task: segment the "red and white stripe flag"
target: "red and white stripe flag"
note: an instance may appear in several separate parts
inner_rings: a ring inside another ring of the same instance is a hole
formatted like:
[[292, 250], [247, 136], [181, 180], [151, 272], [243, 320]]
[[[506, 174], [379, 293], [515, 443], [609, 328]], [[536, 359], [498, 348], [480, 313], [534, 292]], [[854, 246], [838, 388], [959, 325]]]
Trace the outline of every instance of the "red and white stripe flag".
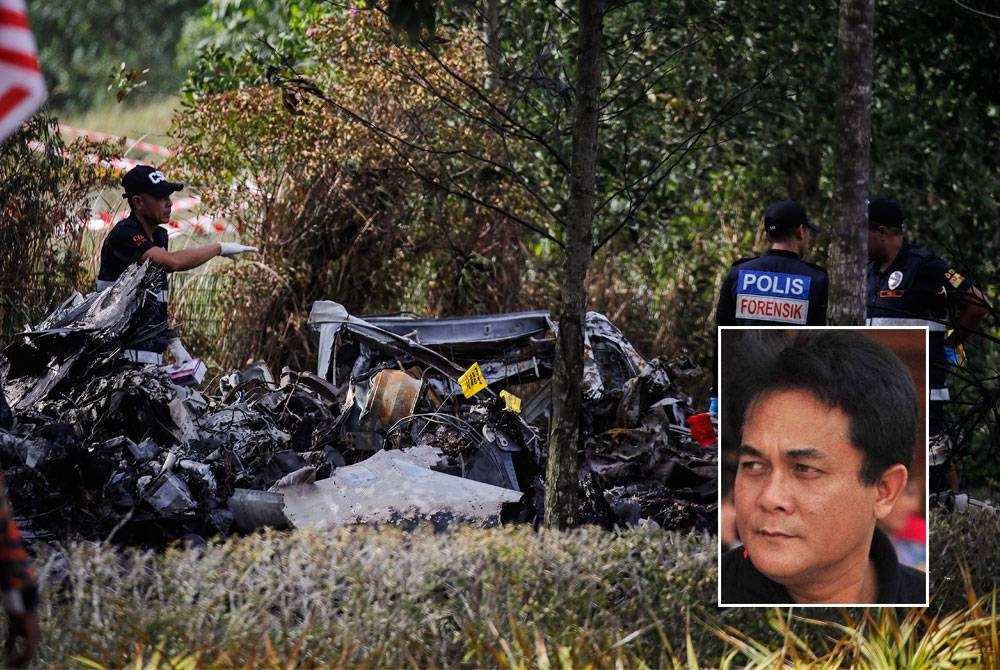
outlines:
[[0, 141], [5, 139], [36, 111], [46, 97], [45, 83], [38, 61], [36, 44], [28, 21], [24, 0], [0, 0]]

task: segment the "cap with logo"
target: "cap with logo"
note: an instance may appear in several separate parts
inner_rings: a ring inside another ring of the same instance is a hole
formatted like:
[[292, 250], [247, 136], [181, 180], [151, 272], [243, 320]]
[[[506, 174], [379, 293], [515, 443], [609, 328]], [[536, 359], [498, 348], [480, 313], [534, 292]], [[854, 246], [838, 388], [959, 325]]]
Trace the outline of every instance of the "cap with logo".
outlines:
[[886, 196], [875, 196], [870, 199], [868, 203], [868, 210], [869, 226], [883, 225], [888, 227], [901, 229], [904, 227], [905, 217], [902, 208], [894, 198]]
[[793, 200], [785, 199], [773, 203], [766, 208], [764, 219], [765, 230], [770, 233], [791, 231], [801, 226], [805, 226], [813, 231], [820, 231], [819, 227], [810, 221], [803, 207]]
[[140, 165], [131, 169], [123, 176], [121, 183], [125, 191], [122, 197], [127, 198], [141, 194], [149, 194], [155, 197], [165, 197], [184, 188], [183, 184], [168, 181], [161, 171], [152, 166]]

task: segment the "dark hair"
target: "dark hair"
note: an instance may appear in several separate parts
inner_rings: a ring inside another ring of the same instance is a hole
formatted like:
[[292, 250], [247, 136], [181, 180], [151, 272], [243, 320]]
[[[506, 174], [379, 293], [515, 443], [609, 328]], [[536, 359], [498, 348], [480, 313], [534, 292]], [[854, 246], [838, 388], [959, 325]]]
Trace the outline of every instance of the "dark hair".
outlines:
[[862, 452], [861, 482], [873, 486], [888, 467], [900, 463], [909, 468], [916, 440], [919, 414], [916, 395], [908, 369], [892, 351], [858, 330], [817, 329], [797, 331], [789, 337], [754, 337], [750, 330], [738, 347], [755, 360], [751, 376], [745, 379], [744, 409], [748, 412], [757, 400], [772, 392], [792, 390], [808, 391], [827, 406], [841, 410], [849, 419], [849, 441]]
[[766, 237], [770, 243], [788, 242], [794, 240], [796, 232], [800, 226], [791, 227], [779, 228], [774, 231], [765, 231]]
[[880, 225], [896, 233], [902, 233], [905, 227], [906, 217], [898, 201], [891, 196], [877, 195], [871, 197], [868, 203], [868, 225], [870, 230], [876, 230]]

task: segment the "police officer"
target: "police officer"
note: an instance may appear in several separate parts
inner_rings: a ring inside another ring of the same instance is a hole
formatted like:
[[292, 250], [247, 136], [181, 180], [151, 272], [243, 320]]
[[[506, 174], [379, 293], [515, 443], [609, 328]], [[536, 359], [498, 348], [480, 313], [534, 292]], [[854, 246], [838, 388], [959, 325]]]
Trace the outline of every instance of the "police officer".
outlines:
[[[966, 340], [986, 312], [986, 304], [982, 294], [969, 280], [931, 252], [911, 245], [904, 236], [905, 215], [898, 202], [891, 197], [875, 196], [870, 199], [868, 207], [869, 230], [866, 307], [866, 326], [923, 326], [929, 329], [930, 386], [929, 429], [931, 438], [929, 460], [931, 467], [931, 489], [936, 491], [945, 489], [944, 465], [947, 460], [949, 449], [944, 420], [944, 403], [951, 399], [944, 379], [955, 349]], [[946, 334], [949, 324], [949, 301], [957, 301], [961, 307], [950, 334]]]
[[[99, 291], [111, 286], [131, 264], [148, 260], [169, 272], [193, 269], [220, 255], [231, 258], [246, 252], [255, 252], [257, 248], [233, 243], [217, 243], [175, 251], [168, 251], [168, 232], [160, 226], [170, 221], [171, 207], [171, 195], [183, 188], [183, 184], [168, 181], [162, 172], [151, 166], [139, 165], [128, 171], [122, 178], [123, 196], [131, 207], [130, 215], [114, 226], [103, 243], [97, 285]], [[162, 353], [169, 346], [174, 358], [180, 362], [190, 359], [175, 331], [167, 329], [167, 301], [168, 279], [164, 272], [155, 301], [153, 323], [162, 327], [148, 329], [145, 335], [130, 343], [130, 348], [123, 351], [123, 356], [136, 362], [158, 364], [162, 363]]]
[[771, 204], [766, 210], [764, 220], [765, 231], [771, 246], [763, 255], [734, 263], [723, 283], [716, 313], [716, 325], [778, 325], [782, 324], [825, 325], [829, 286], [826, 272], [822, 267], [801, 260], [810, 247], [813, 233], [820, 229], [808, 219], [804, 209], [796, 202], [786, 199]]

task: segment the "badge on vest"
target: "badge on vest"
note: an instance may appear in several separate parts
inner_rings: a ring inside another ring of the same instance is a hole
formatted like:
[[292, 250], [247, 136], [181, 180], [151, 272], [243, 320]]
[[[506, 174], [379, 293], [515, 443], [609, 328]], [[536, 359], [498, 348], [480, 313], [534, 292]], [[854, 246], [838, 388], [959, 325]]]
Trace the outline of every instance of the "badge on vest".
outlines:
[[954, 269], [949, 269], [945, 274], [946, 280], [955, 288], [959, 288], [960, 286], [965, 280], [964, 276], [958, 273]]
[[888, 280], [888, 287], [890, 291], [895, 289], [901, 284], [903, 277], [903, 273], [898, 270], [891, 273]]
[[801, 275], [750, 270], [740, 270], [737, 283], [736, 310], [735, 318], [763, 320], [784, 323], [806, 324], [808, 316], [808, 305], [811, 277]]

